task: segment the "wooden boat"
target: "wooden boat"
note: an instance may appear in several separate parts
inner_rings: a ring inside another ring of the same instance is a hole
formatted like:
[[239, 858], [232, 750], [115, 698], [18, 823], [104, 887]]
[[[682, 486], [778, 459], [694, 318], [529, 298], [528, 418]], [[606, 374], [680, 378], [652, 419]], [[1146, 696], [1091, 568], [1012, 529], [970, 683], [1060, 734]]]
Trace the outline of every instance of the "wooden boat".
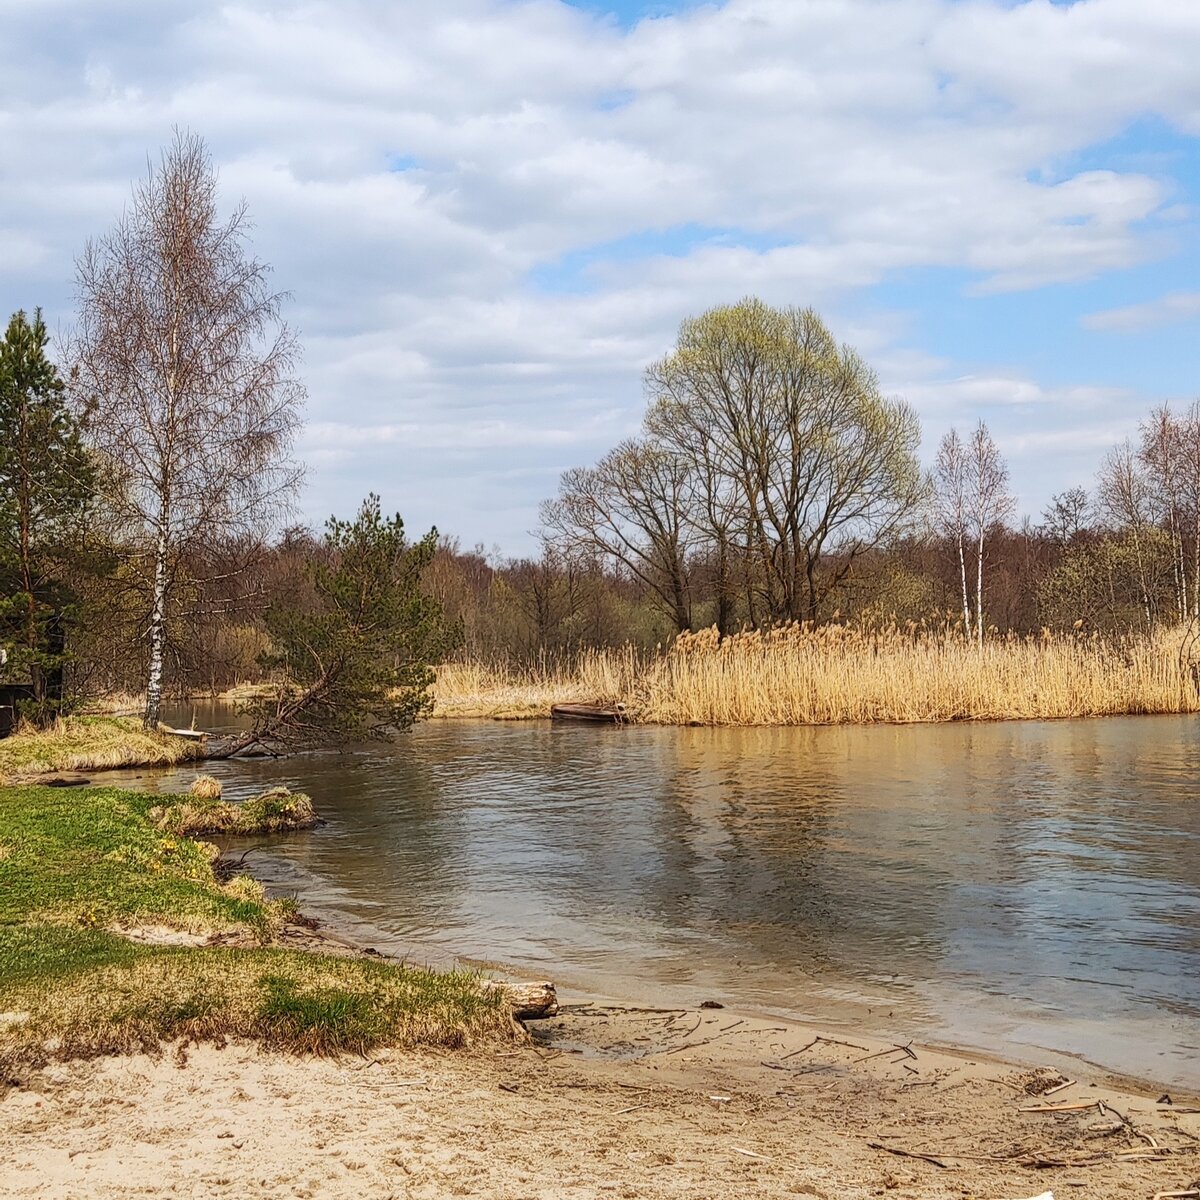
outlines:
[[595, 723], [624, 724], [627, 720], [624, 704], [608, 705], [556, 704], [551, 707], [551, 719], [558, 721], [574, 721]]

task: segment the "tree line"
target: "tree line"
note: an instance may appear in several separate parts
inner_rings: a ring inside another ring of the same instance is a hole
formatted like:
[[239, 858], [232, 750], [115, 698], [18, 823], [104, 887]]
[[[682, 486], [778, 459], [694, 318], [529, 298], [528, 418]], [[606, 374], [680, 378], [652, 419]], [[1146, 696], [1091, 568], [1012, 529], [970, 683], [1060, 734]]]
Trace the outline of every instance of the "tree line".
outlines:
[[289, 523], [303, 471], [291, 455], [304, 401], [298, 345], [266, 266], [251, 255], [245, 205], [220, 216], [214, 167], [201, 139], [181, 133], [147, 172], [111, 231], [85, 245], [76, 263], [77, 315], [54, 360], [41, 313], [14, 313], [0, 342], [0, 644], [9, 654], [2, 680], [21, 685], [28, 717], [45, 722], [84, 697], [125, 689], [145, 696], [145, 724], [157, 725], [164, 694], [269, 679], [276, 686], [256, 712], [257, 733], [300, 740], [360, 736], [407, 724], [428, 707], [429, 667], [452, 653], [518, 662], [629, 642], [647, 649], [685, 631], [715, 626], [720, 635], [800, 621], [955, 622], [967, 638], [1051, 628], [1124, 632], [1200, 617], [1200, 405], [1149, 412], [1135, 438], [1108, 453], [1091, 488], [1071, 488], [1016, 526], [1006, 463], [984, 423], [945, 434], [928, 471], [920, 463], [921, 424], [907, 402], [884, 394], [871, 367], [809, 308], [774, 308], [752, 298], [684, 320], [675, 347], [646, 370], [643, 427], [591, 465], [568, 468], [543, 508], [538, 554], [505, 560], [430, 534], [414, 542], [371, 496], [352, 520], [331, 520], [322, 535]]
[[981, 641], [990, 629], [1028, 633], [1048, 626], [1118, 631], [1200, 616], [1200, 404], [1178, 413], [1163, 405], [1141, 422], [1138, 440], [1125, 442], [1106, 455], [1091, 491], [1075, 487], [1053, 497], [1039, 521], [1027, 518], [1014, 528], [1008, 467], [985, 423], [945, 433], [930, 472], [919, 465], [919, 420], [905, 401], [882, 395], [875, 375], [853, 348], [838, 343], [812, 309], [775, 309], [749, 298], [683, 322], [675, 349], [645, 372], [646, 410], [640, 436], [621, 443], [594, 464], [564, 472], [557, 496], [543, 505], [541, 572], [605, 572], [614, 584], [632, 584], [656, 613], [660, 636], [715, 624], [720, 634], [796, 621], [955, 619], [965, 635]]

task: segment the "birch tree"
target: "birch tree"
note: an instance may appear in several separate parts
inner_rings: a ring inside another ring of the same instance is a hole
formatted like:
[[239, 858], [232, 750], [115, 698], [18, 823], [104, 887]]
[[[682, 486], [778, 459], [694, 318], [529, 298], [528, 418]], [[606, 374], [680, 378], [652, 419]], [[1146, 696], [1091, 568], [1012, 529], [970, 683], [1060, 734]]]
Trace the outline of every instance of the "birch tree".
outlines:
[[224, 219], [218, 214], [217, 173], [201, 138], [179, 132], [134, 188], [125, 210], [111, 231], [88, 244], [77, 262], [78, 322], [70, 345], [75, 389], [94, 446], [103, 459], [103, 494], [148, 564], [150, 581], [144, 618], [147, 647], [145, 725], [154, 728], [159, 720], [169, 622], [174, 614], [181, 561], [208, 541], [265, 531], [290, 501], [300, 474], [290, 455], [304, 390], [295, 373], [299, 346], [281, 316], [283, 296], [269, 287], [269, 268], [249, 254], [247, 209], [242, 202]]
[[[965, 632], [982, 644], [986, 626], [984, 610], [984, 572], [986, 540], [991, 531], [1011, 515], [1015, 503], [1007, 490], [1008, 470], [985, 424], [981, 420], [965, 443], [953, 427], [942, 439], [935, 467], [935, 508], [940, 526], [957, 550]], [[973, 550], [974, 609], [971, 604], [966, 549], [968, 543]]]
[[975, 632], [977, 641], [982, 645], [985, 629], [984, 598], [984, 574], [985, 540], [989, 532], [1010, 517], [1016, 504], [1008, 491], [1008, 469], [985, 424], [980, 420], [967, 445], [968, 514], [974, 541], [976, 576]]
[[969, 595], [965, 548], [968, 525], [968, 485], [966, 452], [957, 430], [952, 428], [943, 438], [938, 451], [934, 476], [935, 481], [934, 498], [935, 510], [940, 528], [956, 549], [959, 569], [964, 630], [969, 637], [972, 631], [972, 617]]

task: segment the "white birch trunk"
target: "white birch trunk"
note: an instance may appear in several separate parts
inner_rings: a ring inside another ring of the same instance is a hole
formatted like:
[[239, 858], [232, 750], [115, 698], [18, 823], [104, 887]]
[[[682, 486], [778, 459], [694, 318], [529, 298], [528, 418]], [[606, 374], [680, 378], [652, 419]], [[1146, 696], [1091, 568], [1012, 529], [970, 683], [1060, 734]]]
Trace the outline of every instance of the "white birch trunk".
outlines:
[[976, 635], [978, 643], [982, 647], [984, 636], [983, 583], [983, 569], [984, 539], [981, 522], [980, 534], [977, 547], [976, 582], [976, 606], [975, 615]]
[[964, 629], [967, 636], [971, 637], [972, 629], [967, 574], [965, 563], [965, 552], [961, 531], [958, 537], [958, 553], [960, 569], [964, 623]]
[[166, 600], [168, 569], [168, 543], [165, 523], [160, 527], [156, 544], [153, 600], [149, 632], [150, 654], [144, 727], [150, 731], [158, 727], [162, 696], [165, 641]]

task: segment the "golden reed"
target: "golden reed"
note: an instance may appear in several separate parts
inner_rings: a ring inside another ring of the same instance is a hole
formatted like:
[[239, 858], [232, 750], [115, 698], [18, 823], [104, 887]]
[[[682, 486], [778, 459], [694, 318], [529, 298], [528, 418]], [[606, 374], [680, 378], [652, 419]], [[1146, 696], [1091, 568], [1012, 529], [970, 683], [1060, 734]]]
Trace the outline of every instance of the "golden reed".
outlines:
[[718, 638], [715, 629], [681, 635], [668, 648], [643, 656], [630, 648], [587, 652], [568, 660], [549, 660], [527, 670], [479, 663], [448, 664], [437, 672], [436, 715], [514, 717], [546, 715], [554, 702], [625, 702], [633, 719], [646, 723], [725, 725], [788, 725], [1006, 719], [1048, 719], [1117, 714], [1200, 712], [1200, 646], [1191, 627], [1118, 637], [1044, 633], [1029, 637], [993, 637], [979, 647], [954, 626], [921, 624], [872, 628], [797, 625]]

